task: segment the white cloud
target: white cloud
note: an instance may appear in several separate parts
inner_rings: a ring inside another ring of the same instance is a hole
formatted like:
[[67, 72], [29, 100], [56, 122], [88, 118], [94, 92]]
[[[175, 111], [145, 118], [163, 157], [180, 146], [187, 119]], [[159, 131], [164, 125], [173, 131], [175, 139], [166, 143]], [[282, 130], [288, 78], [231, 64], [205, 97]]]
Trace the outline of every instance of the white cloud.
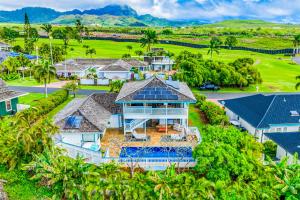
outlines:
[[220, 0], [83, 0], [23, 0], [0, 0], [0, 9], [5, 10], [9, 10], [29, 6], [33, 6], [50, 7], [61, 11], [65, 10], [78, 9], [82, 10], [102, 7], [109, 4], [126, 4], [136, 9], [139, 14], [151, 14], [158, 17], [162, 17], [172, 19], [191, 19], [220, 20], [225, 17], [240, 18], [240, 17], [247, 18], [253, 18], [271, 20], [280, 18], [285, 19], [295, 19], [300, 22], [300, 17], [297, 16], [300, 11], [300, 0]]

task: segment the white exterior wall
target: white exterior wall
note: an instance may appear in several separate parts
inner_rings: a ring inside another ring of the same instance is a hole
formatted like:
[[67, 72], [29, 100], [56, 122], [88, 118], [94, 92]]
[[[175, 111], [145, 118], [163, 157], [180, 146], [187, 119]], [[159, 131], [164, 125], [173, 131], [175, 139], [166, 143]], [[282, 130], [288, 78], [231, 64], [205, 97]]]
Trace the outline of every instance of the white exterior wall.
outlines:
[[[277, 147], [276, 156], [277, 158], [281, 160], [286, 157], [288, 157], [288, 164], [292, 164], [293, 162], [293, 155], [286, 151], [285, 149], [278, 145]], [[298, 163], [300, 163], [300, 157], [298, 157]]]
[[104, 78], [114, 80], [129, 80], [131, 77], [131, 72], [110, 72], [104, 71], [106, 72], [100, 71], [96, 74], [98, 74], [100, 78]]
[[109, 85], [109, 79], [97, 79], [97, 85]]
[[94, 79], [80, 79], [80, 84], [83, 85], [94, 85]]
[[120, 128], [122, 126], [121, 121], [121, 116], [119, 115], [112, 115], [109, 121], [109, 128]]

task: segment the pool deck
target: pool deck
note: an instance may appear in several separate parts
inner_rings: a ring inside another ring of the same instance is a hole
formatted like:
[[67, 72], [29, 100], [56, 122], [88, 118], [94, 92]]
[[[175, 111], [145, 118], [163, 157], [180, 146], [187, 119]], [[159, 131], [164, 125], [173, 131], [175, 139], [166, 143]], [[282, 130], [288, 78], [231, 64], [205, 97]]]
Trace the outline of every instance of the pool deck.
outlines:
[[[161, 132], [157, 132], [155, 128], [147, 128], [147, 132], [146, 134], [151, 138], [147, 141], [134, 141], [129, 139], [125, 137], [123, 131], [119, 129], [107, 129], [105, 134], [103, 138], [101, 140], [101, 148], [107, 150], [109, 147], [109, 156], [112, 157], [119, 157], [120, 152], [122, 147], [154, 147], [152, 146], [161, 147], [189, 147], [187, 146], [193, 147], [197, 145], [197, 140], [198, 139], [193, 136], [188, 135], [186, 141], [161, 141], [162, 136], [164, 136], [172, 134], [179, 134], [179, 133], [171, 129], [167, 133]], [[144, 129], [136, 129], [137, 133], [144, 133]]]

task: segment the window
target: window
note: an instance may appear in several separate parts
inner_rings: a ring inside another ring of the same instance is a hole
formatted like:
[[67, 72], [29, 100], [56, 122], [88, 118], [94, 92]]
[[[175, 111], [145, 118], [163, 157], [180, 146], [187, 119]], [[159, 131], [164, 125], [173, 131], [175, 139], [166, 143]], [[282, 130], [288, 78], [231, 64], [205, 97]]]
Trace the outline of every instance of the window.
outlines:
[[276, 132], [281, 132], [281, 128], [276, 128]]
[[11, 100], [9, 100], [5, 102], [6, 106], [6, 111], [11, 111], [12, 109]]
[[284, 127], [283, 130], [283, 132], [287, 132], [287, 127]]

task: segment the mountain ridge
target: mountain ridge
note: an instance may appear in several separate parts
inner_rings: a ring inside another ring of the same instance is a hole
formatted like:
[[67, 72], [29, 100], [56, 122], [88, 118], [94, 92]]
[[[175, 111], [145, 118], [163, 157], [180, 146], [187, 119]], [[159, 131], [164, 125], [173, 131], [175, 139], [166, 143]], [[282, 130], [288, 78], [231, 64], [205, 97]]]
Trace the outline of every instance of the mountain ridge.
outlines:
[[[127, 26], [130, 25], [126, 21], [132, 21], [133, 24], [149, 26], [183, 26], [198, 25], [203, 24], [197, 20], [183, 21], [178, 21], [155, 17], [149, 14], [139, 15], [134, 9], [127, 5], [120, 5], [112, 4], [104, 7], [86, 10], [80, 11], [82, 10], [75, 9], [68, 11], [61, 12], [51, 8], [41, 7], [26, 7], [10, 11], [0, 11], [0, 22], [11, 23], [23, 23], [24, 19], [24, 14], [27, 13], [32, 24], [33, 23], [46, 23], [69, 24], [73, 23], [76, 19], [80, 18], [84, 18], [88, 15], [90, 19], [92, 15], [94, 19], [93, 24], [112, 26], [116, 26], [114, 23], [105, 22], [104, 16], [110, 16], [108, 20], [113, 16], [118, 19], [121, 23], [117, 23], [117, 26]], [[88, 24], [90, 23], [86, 20], [85, 20]], [[99, 21], [95, 19], [99, 18]], [[125, 21], [123, 24], [122, 21]], [[127, 20], [124, 18], [128, 18]]]

